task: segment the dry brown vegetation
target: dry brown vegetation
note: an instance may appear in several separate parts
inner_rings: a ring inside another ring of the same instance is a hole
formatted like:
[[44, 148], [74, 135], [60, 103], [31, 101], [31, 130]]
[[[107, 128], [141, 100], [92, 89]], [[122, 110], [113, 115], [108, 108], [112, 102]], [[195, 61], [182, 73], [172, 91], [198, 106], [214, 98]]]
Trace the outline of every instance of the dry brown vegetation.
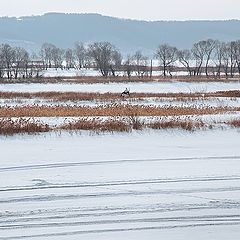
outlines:
[[170, 120], [160, 121], [156, 121], [149, 124], [148, 127], [154, 129], [164, 129], [177, 128], [186, 130], [191, 131], [195, 129], [199, 129], [204, 128], [205, 124], [201, 120], [195, 121], [188, 119], [183, 120], [181, 119], [172, 119]]
[[231, 126], [235, 127], [236, 128], [240, 128], [240, 119], [236, 119], [232, 120], [226, 123], [229, 124]]
[[102, 83], [110, 83], [133, 82], [157, 82], [155, 81], [164, 82], [168, 82], [174, 80], [174, 81], [185, 82], [234, 82], [239, 81], [239, 77], [231, 78], [221, 77], [221, 78], [214, 76], [193, 76], [195, 77], [189, 76], [180, 76], [168, 77], [158, 76], [150, 78], [151, 77], [143, 77], [133, 76], [129, 78], [125, 76], [105, 77], [97, 76], [74, 76], [70, 77], [43, 77], [39, 78], [19, 79], [1, 79], [1, 83], [14, 83], [12, 84], [19, 83], [71, 83], [84, 84], [89, 83], [87, 84]]
[[59, 127], [59, 129], [70, 130], [90, 130], [96, 132], [129, 132], [132, 130], [129, 124], [127, 124], [127, 122], [115, 119], [102, 120], [97, 118], [90, 119], [86, 118], [85, 119], [81, 119], [77, 121], [68, 123], [63, 125]]
[[36, 133], [53, 131], [58, 130], [74, 131], [85, 130], [91, 131], [96, 133], [105, 132], [130, 132], [133, 130], [154, 129], [163, 129], [176, 128], [191, 131], [198, 128], [199, 129], [204, 127], [203, 122], [199, 121], [200, 122], [192, 121], [189, 119], [176, 119], [168, 120], [164, 119], [155, 121], [157, 122], [148, 123], [142, 120], [135, 116], [130, 116], [130, 117], [118, 119], [119, 118], [109, 118], [104, 120], [99, 118], [83, 118], [76, 121], [71, 122], [63, 124], [59, 126], [49, 127], [49, 125], [35, 120], [32, 118], [26, 119], [22, 118], [18, 118], [14, 120], [10, 118], [2, 118], [0, 121], [0, 135], [12, 135], [22, 133], [32, 134]]
[[[66, 106], [56, 105], [58, 106], [35, 105], [8, 107], [9, 106], [0, 107], [0, 135], [12, 135], [18, 133], [30, 133], [46, 132], [56, 130], [76, 131], [81, 130], [86, 130], [96, 132], [131, 132], [132, 130], [153, 129], [182, 129], [190, 131], [207, 127], [207, 125], [200, 120], [192, 120], [189, 116], [198, 116], [212, 114], [219, 114], [240, 111], [240, 107], [228, 107], [230, 106], [214, 107], [209, 106], [201, 107], [197, 105], [188, 107], [180, 106], [165, 106], [139, 105], [112, 103], [114, 104], [103, 104], [96, 106]], [[120, 93], [112, 93], [66, 92], [42, 92], [32, 93], [10, 92], [0, 92], [0, 99], [46, 99], [52, 101], [104, 101], [121, 100]], [[187, 101], [196, 99], [217, 98], [225, 97], [228, 98], [240, 98], [240, 90], [234, 90], [232, 91], [221, 91], [209, 93], [205, 93], [201, 92], [197, 93], [132, 93], [128, 99], [133, 100], [140, 100], [150, 98], [168, 99], [170, 101], [174, 99], [180, 101]], [[34, 120], [34, 117], [82, 117], [77, 121], [68, 123], [58, 126], [51, 127], [39, 121]], [[240, 120], [236, 119], [225, 123], [235, 127], [240, 127]], [[139, 117], [161, 117], [160, 119], [148, 122]], [[108, 117], [104, 120], [100, 117]], [[172, 118], [163, 118], [172, 116]], [[181, 116], [185, 116], [183, 120]], [[14, 120], [10, 118], [18, 118]], [[24, 119], [28, 117], [31, 119]]]
[[232, 111], [240, 111], [240, 107], [227, 107], [229, 106], [221, 107], [199, 107], [197, 106], [185, 107], [167, 106], [163, 107], [155, 106], [135, 105], [110, 104], [106, 105], [101, 105], [92, 107], [88, 106], [47, 106], [31, 105], [27, 106], [5, 107], [0, 107], [0, 117], [72, 117], [95, 116], [114, 116], [112, 117], [121, 116], [174, 116], [195, 115], [199, 115], [220, 114]]
[[[137, 130], [152, 129], [156, 130], [167, 129], [182, 129], [188, 131], [193, 131], [199, 129], [213, 128], [213, 126], [205, 123], [199, 119], [192, 119], [189, 117], [182, 118], [178, 117], [164, 118], [153, 119], [149, 121], [144, 120], [137, 116], [133, 115], [132, 116], [117, 118], [119, 117], [108, 117], [107, 119], [103, 119], [98, 117], [89, 118], [91, 117], [82, 118], [78, 120], [51, 127], [49, 125], [42, 122], [38, 121], [33, 118], [26, 119], [22, 118], [13, 119], [9, 118], [2, 118], [0, 121], [0, 135], [12, 135], [22, 133], [32, 134], [37, 133], [53, 131], [79, 131], [84, 130], [96, 133], [107, 132], [132, 132], [133, 130]], [[236, 119], [225, 123], [233, 127], [240, 128], [240, 119]]]
[[[97, 76], [98, 77], [92, 76], [73, 76], [71, 77], [43, 77], [39, 78], [19, 79], [1, 79], [1, 83], [5, 84], [6, 83], [10, 84], [23, 83], [61, 83], [85, 84], [108, 83], [118, 83], [135, 82], [139, 82], [137, 83], [144, 82], [150, 82], [157, 81], [157, 79], [153, 79], [146, 77], [142, 78], [136, 77], [127, 78], [129, 77], [110, 77], [112, 76], [107, 77]], [[159, 78], [163, 80], [161, 81], [166, 81], [166, 79]]]
[[[54, 101], [66, 101], [70, 100], [75, 101], [95, 101], [93, 100], [105, 101], [122, 99], [119, 93], [104, 93], [82, 92], [41, 92], [33, 93], [11, 92], [0, 92], [0, 99], [14, 99], [18, 98], [33, 99], [39, 98], [46, 99]], [[133, 99], [156, 98], [162, 98], [185, 99], [191, 99], [208, 98], [219, 97], [236, 98], [240, 98], [240, 90], [234, 90], [230, 91], [223, 91], [204, 93], [146, 93], [132, 93], [128, 99]]]
[[204, 123], [200, 121], [196, 122], [189, 119], [185, 119], [177, 120], [179, 119], [165, 120], [159, 120], [155, 122], [149, 123], [144, 122], [146, 121], [141, 120], [137, 117], [130, 117], [128, 118], [119, 119], [113, 118], [109, 118], [105, 120], [97, 118], [85, 118], [72, 122], [66, 123], [62, 125], [50, 128], [49, 125], [39, 122], [33, 119], [26, 119], [20, 118], [14, 120], [10, 118], [4, 118], [0, 120], [0, 135], [12, 135], [22, 133], [32, 134], [36, 133], [53, 131], [58, 130], [74, 131], [85, 130], [91, 131], [96, 133], [105, 132], [130, 132], [133, 130], [154, 129], [170, 129], [176, 128], [191, 131], [202, 128], [204, 127]]
[[77, 121], [65, 124], [59, 127], [60, 129], [69, 130], [90, 130], [96, 132], [131, 132], [132, 130], [155, 129], [183, 129], [188, 131], [192, 131], [196, 129], [200, 129], [205, 127], [205, 124], [200, 120], [183, 119], [173, 118], [168, 120], [166, 119], [161, 119], [149, 123], [145, 121], [141, 120], [137, 116], [132, 116], [127, 118], [119, 119], [110, 118], [106, 120], [103, 120], [98, 118], [88, 119], [90, 118], [81, 119]]
[[19, 118], [14, 120], [10, 118], [2, 118], [4, 119], [0, 119], [0, 135], [13, 135], [19, 133], [27, 133], [29, 134], [34, 133], [47, 132], [51, 130], [49, 126], [33, 119], [27, 119]]

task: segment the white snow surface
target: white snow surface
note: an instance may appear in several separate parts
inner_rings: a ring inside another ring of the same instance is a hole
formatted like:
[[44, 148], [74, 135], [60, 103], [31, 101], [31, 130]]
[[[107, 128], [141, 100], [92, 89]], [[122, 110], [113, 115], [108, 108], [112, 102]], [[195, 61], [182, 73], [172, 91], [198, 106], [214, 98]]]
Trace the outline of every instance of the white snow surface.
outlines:
[[[77, 133], [55, 132], [36, 135], [18, 135], [10, 137], [0, 136], [0, 240], [46, 240], [120, 240], [124, 239], [139, 240], [186, 240], [190, 239], [199, 240], [239, 240], [240, 230], [240, 131], [228, 127], [222, 129], [200, 130], [193, 132], [177, 130], [148, 130], [119, 134], [95, 134], [83, 131]], [[133, 92], [199, 92], [240, 89], [240, 83], [182, 83], [173, 81], [169, 83], [86, 84], [0, 84], [0, 91], [36, 92], [43, 91], [122, 92], [127, 86]], [[185, 103], [192, 104], [218, 106], [224, 105], [239, 106], [239, 99], [220, 99]], [[196, 116], [207, 122], [220, 122], [239, 117], [239, 113], [230, 113], [223, 115]], [[47, 101], [39, 99], [12, 100], [2, 99], [0, 105], [46, 104]], [[78, 118], [39, 118], [39, 120], [53, 125], [71, 121]], [[157, 102], [147, 99], [145, 104], [167, 104], [167, 101]], [[76, 104], [96, 104], [96, 103], [80, 102]], [[173, 101], [173, 105], [182, 104]]]
[[120, 93], [126, 88], [130, 89], [131, 92], [141, 92], [150, 93], [148, 92], [157, 93], [166, 93], [170, 92], [174, 93], [179, 92], [191, 93], [198, 92], [211, 92], [233, 90], [240, 90], [240, 81], [232, 82], [213, 82], [209, 83], [199, 82], [200, 83], [192, 82], [184, 82], [172, 81], [170, 82], [162, 82], [140, 83], [135, 83], [131, 82], [125, 83], [113, 83], [81, 84], [71, 84], [67, 83], [59, 84], [61, 83], [53, 84], [38, 84], [34, 83], [30, 84], [0, 84], [0, 91], [17, 92], [46, 92], [53, 91], [76, 92], [98, 92], [102, 93], [109, 92], [115, 92]]
[[[90, 77], [88, 76], [94, 77], [98, 77], [102, 76], [101, 72], [99, 70], [91, 69], [72, 69], [74, 68], [68, 69], [63, 69], [57, 68], [59, 69], [52, 68], [50, 69], [49, 67], [49, 69], [41, 71], [40, 74], [41, 76], [46, 77], [83, 77], [85, 76]], [[179, 71], [175, 72], [171, 72], [172, 76], [187, 76], [190, 74], [186, 71]], [[163, 71], [153, 71], [152, 74], [152, 76], [163, 76]], [[122, 71], [118, 71], [114, 74], [117, 76], [123, 76], [127, 77], [127, 75]], [[132, 72], [132, 76], [138, 76], [138, 73], [136, 72]]]
[[178, 130], [146, 131], [129, 134], [115, 134], [91, 135], [85, 132], [71, 135], [64, 133], [60, 135], [53, 133], [42, 134], [35, 136], [28, 136], [0, 137], [1, 164], [0, 169], [0, 240], [10, 239], [85, 240], [95, 239], [102, 240], [119, 240], [123, 239], [140, 240], [157, 239], [172, 240], [181, 240], [190, 239], [201, 240], [212, 239], [223, 240], [227, 239], [238, 240], [240, 233], [240, 150], [239, 144], [240, 132], [233, 129], [225, 130], [197, 131], [193, 133]]
[[141, 105], [155, 106], [164, 107], [172, 106], [191, 107], [189, 106], [198, 107], [210, 107], [208, 106], [217, 107], [224, 107], [222, 106], [236, 107], [240, 106], [240, 98], [227, 98], [221, 97], [219, 98], [202, 98], [183, 101], [179, 101], [174, 99], [168, 98], [145, 98], [140, 101], [137, 99], [112, 100], [108, 101], [109, 100], [103, 101], [105, 100], [87, 101], [76, 100], [56, 101], [43, 99], [39, 98], [35, 99], [26, 99], [22, 98], [10, 99], [0, 99], [0, 107], [10, 106], [14, 107], [15, 106], [23, 106], [36, 105], [43, 106], [41, 105], [48, 106], [60, 106], [58, 105], [65, 106], [97, 106], [100, 104], [112, 104], [114, 103], [126, 105], [126, 104]]
[[52, 69], [48, 69], [41, 72], [41, 75], [44, 77], [68, 77], [85, 76], [101, 76], [101, 74], [98, 70], [90, 69], [70, 69], [59, 69], [50, 68]]

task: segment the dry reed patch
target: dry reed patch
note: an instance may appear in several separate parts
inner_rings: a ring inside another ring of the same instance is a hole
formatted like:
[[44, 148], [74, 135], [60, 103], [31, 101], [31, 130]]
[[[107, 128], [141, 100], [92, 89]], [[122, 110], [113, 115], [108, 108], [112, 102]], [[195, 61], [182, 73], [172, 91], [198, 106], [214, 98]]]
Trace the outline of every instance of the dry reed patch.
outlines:
[[159, 120], [155, 122], [149, 123], [140, 119], [140, 118], [136, 116], [132, 117], [133, 116], [125, 118], [119, 119], [113, 118], [109, 118], [106, 120], [95, 118], [92, 119], [88, 118], [80, 119], [74, 122], [67, 123], [60, 126], [59, 129], [64, 130], [87, 130], [95, 132], [130, 132], [133, 130], [142, 130], [147, 128], [156, 129], [161, 129], [178, 128], [191, 131], [198, 128], [202, 128], [204, 125], [204, 123], [200, 121], [199, 122], [188, 120], [179, 120], [175, 119], [169, 120]]
[[132, 129], [137, 130], [142, 130], [146, 125], [145, 121], [140, 119], [138, 115], [136, 114], [130, 114], [127, 118], [128, 125], [131, 126]]
[[184, 118], [174, 117], [167, 119], [168, 118], [153, 119], [149, 121], [147, 119], [143, 120], [137, 116], [129, 116], [127, 117], [109, 117], [105, 119], [100, 118], [96, 117], [92, 118], [88, 117], [77, 120], [59, 125], [56, 125], [50, 128], [49, 125], [43, 123], [32, 118], [28, 119], [19, 118], [14, 120], [9, 118], [5, 118], [0, 120], [0, 135], [11, 135], [23, 133], [34, 134], [34, 133], [64, 130], [67, 131], [76, 131], [85, 130], [96, 133], [107, 132], [131, 132], [134, 130], [155, 129], [183, 129], [189, 131], [193, 131], [197, 129], [202, 129], [209, 126], [202, 121], [196, 119], [192, 119], [189, 117]]
[[74, 122], [67, 123], [60, 126], [59, 129], [64, 130], [87, 130], [95, 132], [130, 132], [134, 130], [152, 129], [156, 130], [157, 129], [183, 129], [189, 131], [193, 131], [197, 129], [201, 129], [206, 126], [203, 121], [199, 120], [192, 120], [188, 118], [184, 119], [173, 118], [168, 120], [166, 119], [161, 119], [156, 121], [148, 122], [142, 120], [138, 117], [134, 115], [134, 122], [132, 117], [118, 118], [120, 119], [114, 118], [109, 118], [106, 120], [95, 118], [92, 119], [88, 118], [80, 119]]
[[[212, 92], [212, 97], [223, 97], [236, 98], [240, 98], [240, 90], [229, 90], [227, 91], [220, 91], [213, 93]], [[211, 96], [211, 93], [208, 94]]]
[[171, 77], [169, 76], [165, 77], [161, 76], [154, 76], [151, 78], [147, 76], [140, 77], [136, 76], [131, 76], [130, 78], [125, 76], [116, 76], [118, 77], [109, 76], [108, 78], [104, 77], [90, 77], [83, 76], [85, 77], [73, 77], [69, 78], [63, 77], [59, 79], [60, 83], [62, 81], [74, 83], [93, 83], [91, 84], [98, 83], [107, 83], [136, 82], [170, 82], [174, 81], [181, 82], [210, 82], [208, 83], [217, 82], [228, 82], [226, 83], [233, 82], [237, 82], [239, 81], [239, 77], [230, 78], [222, 77], [221, 78], [213, 76], [205, 77], [207, 76], [175, 76]]
[[176, 128], [192, 131], [196, 129], [200, 129], [204, 128], [205, 124], [200, 120], [199, 120], [181, 119], [172, 119], [168, 120], [159, 120], [148, 124], [148, 127], [154, 129], [171, 129]]
[[109, 105], [101, 105], [92, 107], [88, 106], [45, 106], [33, 105], [27, 106], [5, 107], [0, 107], [0, 117], [72, 117], [95, 116], [110, 116], [114, 117], [119, 116], [174, 116], [199, 115], [220, 114], [232, 111], [240, 111], [240, 107], [209, 107], [211, 106], [205, 107], [193, 106], [189, 107], [167, 106], [161, 107], [157, 106], [135, 105], [131, 105], [111, 104]]
[[227, 124], [236, 128], [240, 128], [240, 119], [236, 119], [232, 120], [228, 122], [227, 123]]
[[[0, 99], [13, 99], [20, 98], [33, 99], [40, 98], [55, 101], [66, 101], [70, 100], [75, 101], [98, 101], [96, 100], [102, 101], [119, 100], [124, 99], [120, 95], [120, 93], [105, 93], [83, 92], [39, 92], [33, 93], [11, 92], [0, 92]], [[178, 100], [198, 99], [218, 97], [235, 98], [240, 98], [240, 90], [232, 90], [230, 91], [222, 91], [206, 93], [201, 92], [197, 93], [139, 93], [131, 93], [131, 96], [126, 99], [134, 99], [139, 100], [147, 98], [170, 98]]]
[[103, 120], [96, 118], [91, 119], [87, 118], [85, 118], [77, 121], [64, 124], [59, 127], [59, 129], [66, 130], [89, 130], [95, 132], [129, 132], [132, 130], [129, 124], [124, 121], [116, 119], [111, 119]]
[[151, 78], [146, 76], [141, 77], [135, 76], [130, 77], [130, 78], [126, 76], [114, 76], [116, 77], [111, 76], [107, 77], [97, 76], [77, 76], [67, 77], [61, 76], [63, 77], [43, 77], [39, 78], [21, 79], [1, 79], [1, 83], [3, 84], [7, 84], [12, 83], [10, 84], [25, 83], [60, 83], [58, 84], [65, 83], [87, 84], [104, 83], [116, 83], [139, 82], [169, 82], [173, 81], [184, 82], [239, 82], [239, 77], [237, 76], [233, 78], [227, 78], [225, 77], [217, 78], [214, 76], [208, 76], [210, 77], [202, 76], [177, 76], [171, 77], [155, 76]]
[[[63, 83], [82, 84], [92, 84], [101, 83], [105, 84], [112, 83], [119, 83], [136, 82], [140, 83], [141, 82], [151, 82], [156, 81], [156, 78], [152, 79], [148, 77], [140, 77], [133, 76], [130, 78], [122, 76], [114, 76], [116, 77], [111, 76], [107, 77], [97, 76], [73, 76], [71, 77], [62, 76], [58, 77], [44, 77], [38, 78], [18, 79], [1, 79], [1, 83], [4, 84], [8, 84], [29, 83], [46, 83], [44, 84], [51, 83], [59, 83], [59, 84]], [[159, 78], [163, 81], [167, 80], [168, 79], [163, 80], [165, 79]]]
[[29, 134], [34, 133], [47, 132], [51, 130], [49, 126], [33, 119], [26, 119], [20, 118], [15, 120], [8, 118], [2, 118], [4, 119], [0, 119], [0, 135], [12, 135], [20, 133], [27, 133]]

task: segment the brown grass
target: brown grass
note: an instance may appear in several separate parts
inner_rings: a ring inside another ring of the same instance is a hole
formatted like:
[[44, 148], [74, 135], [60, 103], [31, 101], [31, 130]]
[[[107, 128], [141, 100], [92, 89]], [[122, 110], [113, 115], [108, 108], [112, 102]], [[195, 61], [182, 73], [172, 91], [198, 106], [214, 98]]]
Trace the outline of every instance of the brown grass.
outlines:
[[[122, 99], [119, 93], [103, 93], [81, 92], [83, 93], [77, 92], [41, 92], [33, 93], [11, 92], [0, 92], [0, 99], [14, 99], [18, 98], [33, 99], [39, 98], [46, 99], [54, 101], [66, 101], [70, 100], [74, 101], [78, 100], [79, 101], [92, 101], [97, 100], [102, 101], [117, 100]], [[194, 99], [215, 97], [240, 98], [240, 90], [233, 90], [231, 91], [221, 91], [209, 93], [151, 93], [131, 93], [131, 96], [127, 99], [134, 99], [155, 98], [173, 98], [182, 100], [183, 99]]]
[[149, 124], [148, 125], [149, 128], [156, 129], [168, 129], [177, 128], [186, 130], [191, 131], [195, 130], [196, 129], [200, 129], [204, 127], [205, 125], [201, 120], [195, 121], [188, 119], [183, 120], [181, 119], [170, 119], [172, 120], [168, 120], [162, 121], [163, 120], [153, 122]]
[[47, 106], [31, 105], [27, 106], [5, 107], [0, 107], [0, 117], [72, 117], [95, 116], [114, 116], [112, 117], [121, 116], [173, 116], [196, 115], [200, 115], [219, 114], [228, 112], [233, 111], [240, 111], [240, 107], [197, 107], [199, 106], [184, 107], [168, 106], [162, 107], [156, 106], [134, 105], [111, 104], [109, 105], [101, 105], [92, 107], [88, 106]]
[[232, 120], [226, 123], [229, 124], [231, 126], [235, 127], [236, 128], [240, 128], [240, 119], [236, 119]]
[[164, 82], [169, 82], [173, 80], [175, 81], [184, 82], [234, 82], [239, 81], [239, 77], [237, 76], [233, 78], [229, 78], [221, 77], [220, 79], [213, 76], [205, 77], [207, 76], [196, 76], [192, 77], [188, 76], [177, 76], [171, 77], [155, 76], [151, 78], [147, 77], [141, 77], [133, 76], [130, 78], [121, 76], [115, 77], [110, 76], [106, 78], [107, 77], [95, 76], [74, 76], [70, 77], [46, 77], [26, 79], [1, 79], [1, 83], [13, 83], [11, 84], [20, 83], [71, 83], [84, 84], [89, 83], [87, 84], [104, 83], [110, 83], [133, 82], [157, 82], [155, 81]]
[[0, 119], [0, 135], [12, 135], [20, 133], [25, 133], [29, 134], [34, 133], [47, 132], [51, 130], [49, 126], [46, 124], [40, 123], [40, 122], [33, 119], [24, 119], [20, 118], [15, 120], [8, 118], [4, 118], [6, 119]]
[[96, 118], [92, 119], [84, 118], [86, 119], [81, 119], [77, 121], [64, 124], [59, 127], [59, 129], [68, 130], [88, 130], [96, 132], [129, 132], [131, 131], [131, 127], [124, 121], [119, 120], [115, 119], [102, 120]]
[[[84, 130], [96, 133], [107, 132], [132, 132], [133, 130], [137, 130], [152, 129], [156, 130], [167, 129], [182, 129], [188, 131], [193, 131], [199, 129], [204, 129], [209, 128], [210, 130], [213, 126], [205, 123], [201, 120], [195, 119], [194, 120], [189, 117], [181, 118], [177, 117], [173, 117], [169, 119], [164, 117], [156, 120], [152, 119], [150, 122], [145, 120], [141, 120], [140, 117], [132, 115], [132, 116], [118, 118], [116, 117], [109, 117], [106, 119], [102, 119], [97, 117], [91, 118], [88, 117], [60, 125], [56, 125], [50, 128], [48, 124], [45, 124], [32, 118], [27, 119], [19, 118], [18, 119], [4, 118], [0, 120], [0, 135], [12, 135], [22, 133], [32, 134], [36, 133], [54, 131], [79, 131]], [[240, 127], [240, 119], [234, 120], [226, 123], [234, 127]]]
[[132, 116], [125, 118], [121, 119], [111, 118], [104, 120], [97, 118], [90, 119], [88, 118], [78, 120], [74, 122], [67, 123], [59, 127], [59, 129], [70, 130], [88, 130], [96, 132], [130, 132], [133, 130], [141, 130], [149, 128], [154, 130], [159, 129], [183, 129], [188, 131], [192, 131], [198, 129], [204, 128], [205, 124], [201, 120], [181, 119], [174, 119], [167, 120], [165, 119], [159, 120], [149, 123], [139, 119], [139, 118], [135, 116], [133, 121]]

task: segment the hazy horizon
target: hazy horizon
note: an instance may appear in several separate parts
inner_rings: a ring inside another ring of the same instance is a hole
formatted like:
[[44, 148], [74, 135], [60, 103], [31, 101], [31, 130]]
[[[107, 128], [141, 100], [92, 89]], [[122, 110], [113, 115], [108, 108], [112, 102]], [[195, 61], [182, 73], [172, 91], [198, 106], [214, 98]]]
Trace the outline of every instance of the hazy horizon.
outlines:
[[87, 13], [100, 14], [106, 16], [115, 17], [125, 19], [152, 21], [176, 21], [199, 20], [240, 20], [238, 10], [240, 3], [238, 0], [204, 0], [198, 1], [198, 5], [192, 3], [192, 0], [171, 0], [167, 1], [159, 0], [133, 0], [129, 2], [128, 0], [117, 1], [107, 0], [90, 0], [57, 0], [57, 4], [55, 0], [34, 0], [34, 5], [32, 0], [0, 0], [1, 5], [0, 12], [0, 16], [17, 17], [42, 15], [49, 13], [75, 13], [82, 14]]
[[63, 12], [49, 11], [51, 12], [47, 12], [40, 14], [25, 15], [17, 16], [1, 16], [0, 14], [0, 18], [8, 17], [9, 18], [15, 18], [20, 19], [26, 17], [32, 17], [43, 16], [47, 14], [57, 14], [82, 15], [86, 14], [87, 15], [100, 15], [104, 17], [108, 17], [120, 19], [125, 20], [137, 21], [150, 22], [159, 22], [163, 21], [170, 22], [177, 22], [200, 21], [240, 21], [240, 17], [239, 19], [235, 18], [230, 19], [178, 19], [180, 20], [171, 19], [167, 20], [167, 19], [152, 20], [138, 19], [127, 18], [115, 16], [112, 16], [95, 12], [88, 12], [76, 13], [72, 12], [72, 13]]

